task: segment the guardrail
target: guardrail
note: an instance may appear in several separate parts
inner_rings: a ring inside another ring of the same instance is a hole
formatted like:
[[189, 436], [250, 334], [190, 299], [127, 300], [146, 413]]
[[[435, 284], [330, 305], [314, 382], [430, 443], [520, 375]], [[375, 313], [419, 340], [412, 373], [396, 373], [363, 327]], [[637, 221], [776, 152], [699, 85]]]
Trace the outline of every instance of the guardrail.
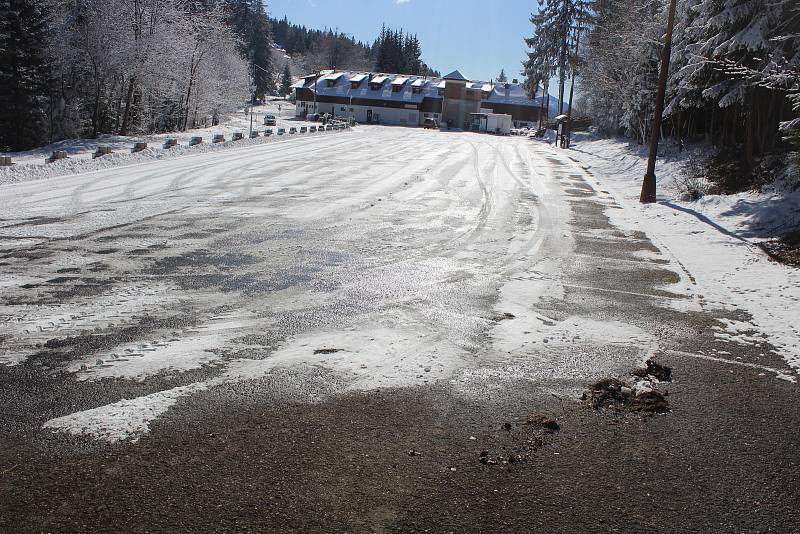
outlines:
[[[248, 135], [251, 140], [262, 136], [267, 138], [274, 135], [281, 136], [300, 134], [306, 134], [330, 131], [341, 131], [350, 129], [351, 125], [344, 123], [334, 123], [326, 125], [315, 125], [285, 128], [278, 128], [275, 132], [271, 127], [262, 131], [254, 130]], [[98, 145], [95, 151], [92, 155], [92, 159], [98, 158], [113, 154], [114, 151], [110, 145]], [[65, 150], [53, 150], [50, 156], [46, 159], [46, 163], [52, 163], [70, 158]], [[181, 146], [176, 138], [166, 138], [162, 146], [163, 149], [167, 150]], [[148, 142], [136, 141], [131, 149], [131, 153], [136, 153], [146, 150], [148, 146]], [[11, 156], [0, 155], [0, 167], [10, 167], [15, 165]], [[188, 148], [204, 144], [203, 136], [192, 136], [188, 143]], [[224, 134], [213, 134], [212, 143], [217, 144], [226, 142]], [[244, 141], [244, 134], [240, 132], [233, 132], [231, 142]]]
[[92, 156], [93, 159], [112, 154], [113, 152], [110, 146], [106, 145], [99, 145]]
[[60, 150], [54, 150], [51, 155], [46, 161], [48, 163], [53, 163], [57, 161], [67, 159], [68, 157], [66, 151]]

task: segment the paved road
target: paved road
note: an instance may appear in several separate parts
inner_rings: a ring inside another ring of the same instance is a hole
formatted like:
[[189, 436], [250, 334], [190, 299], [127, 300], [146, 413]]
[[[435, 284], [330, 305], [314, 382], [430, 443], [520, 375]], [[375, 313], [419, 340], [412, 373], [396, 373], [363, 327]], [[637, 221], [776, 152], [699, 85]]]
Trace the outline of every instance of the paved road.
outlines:
[[[716, 335], [725, 320], [747, 319], [708, 308], [692, 276], [646, 235], [614, 227], [607, 214], [620, 207], [592, 176], [550, 148], [521, 139], [376, 127], [0, 188], [0, 407], [0, 529], [7, 531], [171, 530], [216, 531], [611, 531], [800, 532], [798, 385], [784, 379], [785, 366], [763, 341], [744, 346]], [[674, 382], [658, 386], [669, 393], [670, 413], [652, 416], [614, 410], [594, 411], [576, 401], [588, 383], [609, 376], [625, 376], [650, 356], [673, 368]], [[561, 429], [553, 433], [527, 421], [532, 413], [555, 417]]]

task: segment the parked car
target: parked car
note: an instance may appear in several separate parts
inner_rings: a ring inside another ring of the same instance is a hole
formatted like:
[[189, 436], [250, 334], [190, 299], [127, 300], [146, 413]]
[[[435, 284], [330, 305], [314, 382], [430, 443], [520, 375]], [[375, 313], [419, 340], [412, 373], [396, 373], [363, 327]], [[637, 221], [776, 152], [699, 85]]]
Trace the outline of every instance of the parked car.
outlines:
[[308, 121], [317, 122], [320, 120], [320, 114], [318, 113], [312, 113], [307, 115], [307, 119]]
[[264, 125], [267, 126], [276, 126], [277, 123], [276, 118], [274, 115], [266, 115], [264, 118]]
[[425, 118], [423, 124], [423, 128], [428, 129], [439, 129], [439, 123], [437, 119], [431, 118]]

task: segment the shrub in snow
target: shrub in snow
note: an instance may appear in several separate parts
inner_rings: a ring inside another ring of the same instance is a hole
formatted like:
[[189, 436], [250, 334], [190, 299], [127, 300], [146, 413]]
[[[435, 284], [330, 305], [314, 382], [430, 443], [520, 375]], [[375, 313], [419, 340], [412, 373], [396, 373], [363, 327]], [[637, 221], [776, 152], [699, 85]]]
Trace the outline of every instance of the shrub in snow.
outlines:
[[681, 200], [690, 201], [694, 201], [698, 200], [707, 194], [709, 190], [709, 183], [702, 174], [702, 166], [698, 165], [691, 165], [685, 174], [681, 174], [675, 177], [675, 186]]

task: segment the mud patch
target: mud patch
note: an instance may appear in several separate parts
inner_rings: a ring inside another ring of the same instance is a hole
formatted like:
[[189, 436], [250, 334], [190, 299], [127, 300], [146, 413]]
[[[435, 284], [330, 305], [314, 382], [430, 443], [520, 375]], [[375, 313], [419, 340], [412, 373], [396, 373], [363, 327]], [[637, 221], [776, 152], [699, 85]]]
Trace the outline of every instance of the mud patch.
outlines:
[[667, 391], [661, 391], [657, 389], [659, 384], [671, 382], [672, 376], [672, 369], [659, 364], [651, 360], [647, 360], [645, 368], [639, 369], [632, 372], [630, 377], [621, 378], [615, 377], [603, 379], [590, 385], [581, 398], [583, 403], [595, 410], [610, 409], [648, 414], [665, 413], [670, 411]]

